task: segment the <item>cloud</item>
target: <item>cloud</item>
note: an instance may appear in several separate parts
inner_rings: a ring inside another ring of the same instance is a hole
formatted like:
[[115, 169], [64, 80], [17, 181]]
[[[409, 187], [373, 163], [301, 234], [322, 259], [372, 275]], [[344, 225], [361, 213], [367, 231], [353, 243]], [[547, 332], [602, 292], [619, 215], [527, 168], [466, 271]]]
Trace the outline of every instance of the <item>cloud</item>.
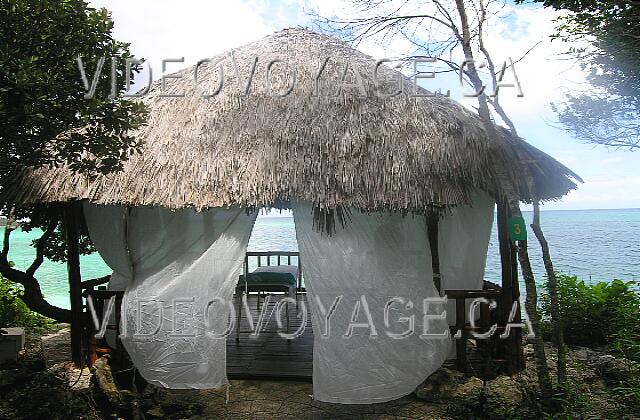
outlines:
[[[518, 97], [516, 88], [501, 88], [500, 100], [512, 119], [536, 118], [541, 120], [552, 116], [550, 102], [562, 102], [565, 92], [586, 86], [585, 73], [571, 61], [560, 59], [570, 46], [558, 40], [552, 41], [550, 37], [555, 31], [556, 24], [555, 20], [561, 13], [549, 8], [505, 4], [494, 2], [489, 5], [488, 15], [493, 16], [485, 25], [485, 43], [497, 68], [510, 59], [516, 61], [515, 68], [524, 96]], [[350, 19], [384, 15], [384, 8], [391, 12], [401, 7], [399, 15], [428, 14], [439, 16], [433, 3], [426, 1], [408, 1], [402, 0], [376, 3], [377, 12], [363, 11], [349, 0], [299, 0], [298, 4], [313, 9], [322, 16], [328, 17], [337, 16], [341, 19]], [[383, 31], [379, 36], [367, 39], [359, 44], [357, 48], [377, 58], [412, 55], [417, 47], [400, 35], [392, 36]], [[476, 98], [463, 98], [467, 88], [461, 88], [456, 74], [440, 75], [425, 86], [431, 90], [450, 89], [453, 97], [470, 108], [477, 106]], [[429, 35], [434, 40], [446, 40], [452, 32], [440, 25], [424, 24], [414, 32], [415, 27], [407, 26], [406, 30], [414, 40], [426, 42]], [[448, 58], [457, 63], [462, 63], [464, 56], [459, 45]], [[443, 2], [449, 6], [453, 19], [457, 17], [453, 2]], [[508, 70], [504, 83], [514, 83], [512, 72]], [[483, 63], [483, 57], [476, 51], [476, 62]], [[490, 79], [486, 74], [487, 89], [493, 90]], [[474, 14], [469, 7], [469, 19], [474, 22]]]
[[628, 208], [637, 207], [640, 202], [640, 176], [628, 175], [624, 176], [591, 176], [586, 178], [584, 183], [578, 191], [574, 191], [570, 193], [565, 197], [560, 205], [552, 206], [555, 208], [566, 208], [570, 209], [575, 208], [591, 209], [604, 208]]
[[[234, 1], [216, 2], [203, 0], [183, 1], [155, 0], [118, 1], [90, 0], [90, 6], [98, 8], [104, 7], [111, 11], [114, 22], [114, 35], [118, 40], [131, 43], [131, 49], [137, 58], [146, 58], [151, 65], [154, 80], [162, 76], [162, 59], [184, 57], [184, 63], [170, 63], [167, 68], [167, 73], [171, 73], [231, 48], [253, 41], [273, 32], [279, 28], [267, 24], [260, 9], [245, 1]], [[139, 77], [135, 80], [145, 82]]]
[[[536, 8], [506, 5], [488, 27], [486, 39], [488, 48], [492, 51], [497, 65], [508, 59], [518, 60], [526, 54], [523, 59], [514, 65], [525, 97], [517, 98], [514, 88], [505, 88], [500, 95], [501, 102], [513, 119], [528, 118], [551, 113], [550, 103], [562, 101], [566, 92], [580, 87], [584, 88], [586, 81], [585, 74], [573, 61], [561, 60], [562, 55], [568, 50], [569, 45], [558, 40], [552, 40], [549, 36], [555, 33], [556, 19], [561, 13], [549, 8]], [[505, 82], [513, 82], [512, 76], [508, 71]], [[526, 52], [533, 47], [532, 51]]]
[[[498, 66], [507, 58], [519, 59], [531, 46], [541, 43], [515, 65], [525, 98], [516, 98], [514, 89], [504, 88], [499, 98], [520, 131], [530, 142], [551, 154], [585, 178], [585, 184], [567, 196], [562, 202], [549, 204], [545, 208], [597, 208], [640, 207], [640, 179], [634, 175], [640, 165], [640, 155], [620, 152], [609, 154], [603, 150], [580, 144], [558, 129], [549, 126], [547, 122], [556, 119], [549, 107], [550, 102], [562, 100], [563, 94], [569, 90], [585, 88], [585, 76], [575, 65], [557, 59], [569, 46], [558, 41], [551, 41], [549, 37], [554, 31], [557, 12], [546, 8], [505, 5], [488, 27], [486, 41]], [[130, 43], [135, 56], [149, 58], [154, 71], [154, 79], [161, 76], [161, 58], [185, 57], [184, 63], [170, 65], [168, 72], [172, 72], [229, 49], [260, 38], [282, 28], [301, 25], [309, 27], [312, 23], [307, 12], [313, 9], [323, 16], [353, 16], [354, 8], [349, 0], [250, 0], [219, 2], [196, 0], [188, 2], [161, 0], [114, 1], [90, 0], [92, 7], [105, 7], [113, 12], [116, 39]], [[401, 56], [412, 53], [413, 46], [402, 38], [388, 38], [383, 40], [368, 40], [359, 44], [357, 48], [377, 58]], [[451, 88], [454, 97], [462, 96], [456, 77], [439, 76], [427, 86], [430, 90]], [[475, 106], [474, 100], [465, 100], [467, 106]], [[418, 0], [415, 5], [425, 3]]]

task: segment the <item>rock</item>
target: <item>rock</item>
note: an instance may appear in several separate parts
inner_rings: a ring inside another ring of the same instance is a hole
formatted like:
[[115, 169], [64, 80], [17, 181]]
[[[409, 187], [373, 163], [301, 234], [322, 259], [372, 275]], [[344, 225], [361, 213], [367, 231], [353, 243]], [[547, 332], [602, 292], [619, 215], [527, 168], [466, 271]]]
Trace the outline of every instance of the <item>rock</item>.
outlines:
[[471, 377], [461, 384], [453, 394], [453, 398], [461, 404], [471, 408], [474, 408], [480, 405], [480, 402], [484, 384], [483, 381], [475, 377]]
[[24, 349], [25, 343], [25, 333], [24, 328], [16, 327], [4, 327], [0, 329], [0, 364], [7, 362], [16, 362], [18, 359], [18, 354]]
[[155, 407], [145, 412], [146, 418], [151, 419], [163, 419], [166, 417], [164, 412], [163, 411], [160, 407]]
[[614, 381], [623, 381], [635, 376], [640, 375], [640, 370], [636, 364], [625, 358], [617, 358], [611, 355], [602, 355], [593, 362], [596, 369], [605, 380]]
[[167, 417], [178, 418], [190, 418], [201, 414], [203, 410], [203, 404], [194, 397], [193, 395], [191, 398], [185, 401], [181, 400], [172, 400], [161, 403], [160, 407], [162, 411]]
[[33, 373], [22, 369], [9, 369], [5, 370], [0, 370], [0, 391], [5, 392], [12, 388], [24, 386], [27, 382], [31, 380]]
[[82, 390], [89, 389], [91, 384], [91, 379], [93, 375], [89, 369], [90, 368], [85, 367], [81, 370], [76, 367], [72, 362], [64, 362], [53, 365], [48, 370], [48, 371], [61, 378], [68, 384], [71, 389], [78, 390]]
[[453, 387], [453, 383], [457, 384], [461, 379], [462, 373], [454, 371], [444, 368], [440, 368], [426, 379], [425, 382], [416, 389], [415, 393], [418, 398], [430, 402], [443, 402], [443, 400]]
[[96, 390], [105, 396], [113, 408], [119, 411], [123, 410], [125, 407], [125, 403], [123, 395], [115, 382], [109, 362], [109, 356], [105, 355], [96, 360], [93, 366], [95, 380]]
[[510, 418], [514, 416], [522, 405], [524, 400], [523, 394], [519, 384], [516, 380], [508, 376], [500, 376], [493, 380], [486, 382], [484, 389], [484, 397], [485, 401], [484, 408], [485, 414], [490, 418]]
[[592, 361], [592, 360], [599, 355], [597, 352], [587, 347], [577, 347], [569, 352], [569, 356], [574, 359], [583, 363], [588, 363]]
[[143, 419], [145, 418], [142, 408], [140, 395], [136, 392], [128, 390], [120, 390], [121, 394], [126, 404], [127, 408], [126, 417], [134, 420]]
[[523, 347], [523, 354], [526, 360], [529, 361], [533, 361], [535, 356], [535, 352], [532, 344], [525, 344]]
[[474, 377], [465, 377], [462, 373], [444, 368], [441, 368], [432, 374], [415, 392], [416, 397], [427, 402], [451, 404], [471, 410], [475, 409], [480, 403], [483, 387], [483, 381]]

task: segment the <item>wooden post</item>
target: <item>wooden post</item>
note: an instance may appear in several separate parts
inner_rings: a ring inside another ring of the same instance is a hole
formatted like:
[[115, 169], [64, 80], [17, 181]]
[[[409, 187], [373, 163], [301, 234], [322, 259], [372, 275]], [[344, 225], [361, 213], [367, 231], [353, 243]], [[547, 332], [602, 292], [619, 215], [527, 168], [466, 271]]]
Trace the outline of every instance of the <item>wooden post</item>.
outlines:
[[121, 332], [120, 329], [122, 312], [121, 312], [123, 297], [123, 293], [116, 294], [115, 313], [115, 320], [116, 342], [116, 349], [119, 350], [123, 347], [122, 346], [120, 335]]
[[64, 212], [65, 231], [66, 235], [68, 279], [69, 283], [71, 315], [71, 352], [72, 360], [76, 366], [80, 367], [82, 363], [82, 351], [83, 311], [82, 288], [81, 280], [79, 254], [79, 229], [78, 222], [76, 218], [76, 208], [75, 204], [71, 203], [66, 205]]
[[502, 294], [500, 303], [499, 320], [502, 327], [505, 324], [508, 317], [511, 306], [513, 282], [513, 273], [511, 265], [512, 261], [511, 245], [509, 238], [507, 222], [508, 218], [508, 211], [505, 201], [497, 200], [497, 219], [498, 231], [499, 247], [501, 262]]
[[[514, 279], [512, 291], [512, 302], [514, 301], [518, 302], [518, 308], [515, 315], [514, 322], [516, 323], [520, 323], [522, 318], [521, 315], [520, 294], [517, 255], [517, 251], [514, 242], [510, 242], [511, 258], [512, 279]], [[514, 367], [516, 371], [521, 371], [525, 369], [525, 361], [522, 342], [522, 329], [518, 328], [512, 330], [514, 345], [512, 348], [515, 362]]]
[[461, 337], [456, 340], [456, 351], [457, 369], [466, 374], [467, 370], [467, 362], [466, 347], [467, 335], [465, 314], [466, 300], [464, 297], [456, 297], [456, 333], [460, 332]]
[[[301, 264], [299, 255], [298, 254], [297, 263], [297, 275], [298, 279], [297, 284], [297, 291], [301, 291], [302, 289], [302, 277]], [[296, 294], [296, 310], [297, 308], [297, 292]], [[290, 262], [289, 265], [291, 265]]]
[[430, 247], [432, 264], [433, 278], [434, 285], [439, 293], [441, 293], [441, 276], [439, 264], [438, 229], [438, 215], [430, 211], [426, 217], [427, 225], [427, 233]]
[[[520, 295], [519, 288], [515, 246], [509, 237], [508, 227], [507, 223], [509, 215], [508, 206], [505, 200], [497, 199], [497, 215], [498, 233], [501, 261], [502, 293], [499, 304], [499, 326], [505, 326], [508, 321], [513, 302], [518, 302], [518, 309], [513, 322], [519, 322], [521, 318], [519, 299]], [[524, 367], [524, 359], [522, 349], [522, 337], [520, 328], [511, 329], [510, 336], [504, 342], [502, 346], [503, 350], [503, 354], [507, 362], [507, 371], [512, 374], [520, 370]]]
[[[96, 354], [96, 350], [98, 346], [95, 337], [96, 330], [92, 321], [91, 315], [87, 309], [84, 315], [84, 320], [86, 327], [86, 342], [88, 367], [92, 367], [95, 362], [97, 358]], [[97, 315], [98, 314], [103, 314], [103, 307], [101, 299], [98, 303], [95, 299], [94, 302]], [[87, 297], [91, 296], [94, 290], [93, 286], [89, 286], [91, 287], [86, 288], [83, 294], [83, 296]]]

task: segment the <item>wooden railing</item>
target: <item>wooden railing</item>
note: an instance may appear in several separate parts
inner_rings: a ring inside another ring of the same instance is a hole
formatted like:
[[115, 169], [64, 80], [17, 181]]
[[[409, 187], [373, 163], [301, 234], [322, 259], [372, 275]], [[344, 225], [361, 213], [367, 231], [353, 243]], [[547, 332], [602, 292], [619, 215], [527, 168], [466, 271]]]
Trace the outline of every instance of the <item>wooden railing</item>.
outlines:
[[[104, 303], [115, 295], [116, 299], [114, 310], [115, 318], [114, 324], [107, 324], [107, 330], [115, 330], [116, 334], [116, 347], [120, 348], [119, 335], [120, 315], [121, 317], [120, 308], [124, 292], [122, 291], [108, 291], [104, 285], [109, 282], [110, 276], [102, 277], [81, 282], [82, 296], [86, 299], [91, 298], [100, 325], [104, 314]], [[100, 347], [100, 343], [95, 338], [96, 329], [91, 314], [89, 310], [87, 300], [83, 306], [82, 331], [82, 347], [85, 349], [88, 360], [87, 361], [90, 367], [97, 358], [97, 352]]]
[[[493, 287], [486, 284], [483, 290], [445, 290], [446, 297], [455, 301], [455, 309], [456, 317], [455, 326], [451, 327], [452, 333], [455, 334], [459, 331], [462, 336], [456, 339], [456, 368], [464, 373], [467, 369], [468, 365], [466, 350], [467, 341], [470, 337], [471, 327], [467, 326], [466, 301], [468, 299], [484, 298], [495, 301], [500, 305], [500, 298], [503, 292], [499, 287]], [[487, 304], [480, 304], [480, 318], [477, 328], [484, 330], [488, 329], [492, 323], [490, 310]], [[504, 326], [499, 326], [498, 331], [503, 330]]]
[[[496, 321], [497, 315], [505, 310], [501, 307], [504, 303], [503, 296], [505, 292], [498, 286], [485, 282], [484, 290], [445, 290], [445, 295], [450, 299], [455, 301], [456, 323], [451, 329], [453, 334], [461, 331], [461, 337], [456, 340], [456, 366], [461, 371], [466, 371], [468, 366], [466, 348], [467, 340], [471, 338], [471, 329], [467, 322], [466, 299], [484, 298], [496, 301], [498, 307], [492, 314], [487, 304], [480, 305], [480, 316], [477, 328], [484, 332]], [[101, 324], [105, 302], [114, 296], [116, 297], [115, 314], [114, 324], [108, 324], [106, 329], [115, 331], [117, 337], [119, 333], [120, 318], [121, 316], [120, 309], [124, 292], [105, 290], [104, 285], [110, 280], [109, 276], [82, 282], [83, 296], [87, 299], [90, 295]], [[262, 252], [247, 252], [244, 261], [244, 273], [248, 272], [250, 258], [256, 258], [257, 266], [283, 265], [286, 260], [286, 265], [294, 265], [292, 258], [296, 259], [298, 270], [298, 290], [302, 289], [302, 271], [298, 252], [282, 251], [266, 251]], [[89, 357], [89, 364], [94, 361], [101, 344], [95, 340], [95, 327], [90, 313], [85, 305], [85, 315], [83, 319], [84, 329], [84, 346]], [[491, 340], [504, 331], [504, 325], [498, 325], [498, 329]], [[495, 361], [503, 356], [493, 354], [491, 358]], [[120, 348], [120, 341], [116, 337], [116, 349]], [[508, 345], [510, 341], [500, 340], [504, 345]]]
[[[302, 288], [302, 269], [299, 252], [289, 251], [248, 251], [245, 256], [243, 274], [247, 274], [249, 271], [249, 261], [250, 257], [256, 258], [258, 267], [262, 266], [264, 261], [266, 266], [277, 265], [292, 265], [292, 257], [295, 257], [297, 265], [297, 288], [299, 292]], [[272, 264], [272, 259], [274, 260], [275, 264]], [[283, 264], [285, 260], [287, 264]]]

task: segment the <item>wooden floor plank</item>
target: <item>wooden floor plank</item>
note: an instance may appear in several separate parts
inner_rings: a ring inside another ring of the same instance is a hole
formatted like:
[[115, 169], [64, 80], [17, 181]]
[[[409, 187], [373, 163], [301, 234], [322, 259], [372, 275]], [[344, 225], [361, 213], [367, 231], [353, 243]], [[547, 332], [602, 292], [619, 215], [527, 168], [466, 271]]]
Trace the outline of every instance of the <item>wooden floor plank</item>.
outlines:
[[[304, 305], [307, 309], [307, 322], [304, 333], [295, 339], [287, 340], [279, 335], [274, 313], [268, 323], [264, 325], [258, 336], [253, 337], [244, 313], [240, 324], [241, 330], [239, 340], [236, 340], [236, 330], [227, 339], [227, 374], [230, 379], [240, 379], [263, 378], [290, 380], [301, 380], [310, 381], [312, 377], [313, 341], [313, 336], [308, 305]], [[289, 306], [289, 331], [294, 332], [301, 324], [301, 319], [296, 317], [296, 311], [294, 305]], [[250, 295], [248, 302], [255, 325], [259, 315], [256, 305], [257, 295]], [[273, 296], [273, 301], [268, 305], [266, 314], [270, 314], [277, 302], [279, 296]], [[283, 323], [286, 328], [285, 311], [283, 311]], [[304, 299], [304, 295], [300, 295], [298, 299]]]

